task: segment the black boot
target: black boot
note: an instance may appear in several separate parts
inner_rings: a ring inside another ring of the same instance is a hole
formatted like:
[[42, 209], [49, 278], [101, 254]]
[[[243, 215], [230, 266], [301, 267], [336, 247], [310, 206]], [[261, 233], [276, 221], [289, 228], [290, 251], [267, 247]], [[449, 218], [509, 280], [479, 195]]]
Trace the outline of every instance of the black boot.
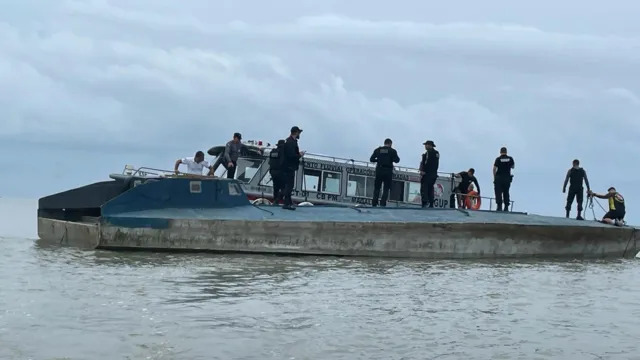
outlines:
[[566, 210], [566, 218], [569, 218], [570, 216], [570, 210]]
[[578, 213], [576, 219], [579, 220], [584, 220], [582, 216], [581, 215], [581, 211], [578, 211]]

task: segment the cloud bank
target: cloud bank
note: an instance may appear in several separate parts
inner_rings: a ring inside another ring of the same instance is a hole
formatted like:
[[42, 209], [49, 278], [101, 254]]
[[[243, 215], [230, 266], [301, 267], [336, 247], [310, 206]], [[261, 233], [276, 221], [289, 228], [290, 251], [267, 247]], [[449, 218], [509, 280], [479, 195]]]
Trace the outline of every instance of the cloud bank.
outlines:
[[[273, 141], [284, 137], [293, 124], [305, 129], [300, 147], [312, 152], [364, 159], [386, 137], [393, 138], [404, 166], [417, 166], [424, 140], [433, 138], [442, 154], [441, 170], [455, 172], [475, 166], [487, 196], [491, 193], [490, 168], [500, 146], [507, 145], [518, 164], [513, 192], [521, 210], [563, 214], [562, 180], [572, 158], [581, 158], [595, 186], [602, 189], [611, 184], [628, 189], [630, 215], [636, 198], [630, 185], [636, 171], [625, 166], [639, 155], [636, 138], [640, 135], [640, 89], [633, 74], [640, 64], [639, 33], [611, 33], [546, 30], [542, 24], [530, 25], [486, 19], [444, 22], [421, 19], [385, 19], [383, 10], [379, 16], [362, 17], [345, 8], [342, 13], [321, 8], [261, 17], [244, 5], [222, 10], [199, 0], [187, 5], [164, 1], [72, 1], [52, 3], [29, 0], [0, 15], [0, 80], [4, 89], [0, 98], [0, 135], [5, 147], [39, 149], [47, 164], [84, 161], [82, 172], [100, 178], [113, 171], [117, 152], [121, 166], [132, 160], [152, 161], [154, 166], [169, 167], [175, 159], [226, 141], [235, 130], [245, 137]], [[62, 189], [83, 178], [68, 174], [38, 191]], [[16, 193], [33, 194], [20, 188], [19, 174], [3, 182]], [[297, 9], [292, 2], [280, 1], [280, 5]]]

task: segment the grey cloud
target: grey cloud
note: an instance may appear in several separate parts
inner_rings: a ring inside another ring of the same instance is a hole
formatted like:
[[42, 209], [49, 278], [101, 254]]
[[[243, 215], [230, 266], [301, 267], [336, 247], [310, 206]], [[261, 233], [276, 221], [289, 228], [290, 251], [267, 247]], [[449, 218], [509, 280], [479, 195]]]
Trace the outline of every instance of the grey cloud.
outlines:
[[[9, 139], [49, 150], [62, 145], [70, 149], [65, 156], [89, 147], [147, 162], [154, 157], [139, 157], [144, 152], [156, 155], [157, 166], [173, 162], [173, 158], [226, 141], [234, 131], [243, 131], [244, 137], [273, 141], [283, 137], [293, 123], [306, 129], [301, 144], [307, 150], [362, 160], [387, 136], [392, 137], [405, 165], [414, 167], [427, 137], [436, 141], [443, 155], [443, 171], [459, 171], [473, 165], [482, 179], [490, 178], [491, 161], [500, 146], [507, 145], [520, 164], [515, 195], [524, 198], [530, 193], [556, 192], [560, 185], [542, 180], [561, 178], [571, 159], [579, 156], [591, 170], [594, 184], [611, 181], [605, 177], [639, 155], [635, 141], [640, 132], [637, 120], [639, 87], [632, 76], [640, 61], [637, 33], [615, 35], [579, 34], [558, 30], [547, 31], [544, 24], [506, 25], [487, 16], [476, 21], [470, 14], [462, 22], [438, 23], [419, 14], [405, 14], [406, 21], [381, 20], [393, 6], [371, 5], [365, 13], [376, 10], [379, 14], [357, 17], [353, 3], [293, 4], [263, 21], [256, 20], [266, 6], [205, 11], [210, 2], [197, 0], [187, 5], [169, 2], [153, 1], [128, 2], [75, 1], [42, 7], [29, 22], [26, 11], [16, 10], [19, 16], [0, 15], [0, 81], [8, 91], [0, 95], [0, 116], [4, 122], [0, 135], [6, 147]], [[608, 154], [618, 154], [615, 161], [602, 161], [602, 145]], [[339, 11], [352, 16], [320, 15]], [[34, 0], [15, 9], [37, 6]], [[117, 162], [115, 155], [109, 158], [109, 167]], [[91, 171], [114, 171], [94, 166]]]

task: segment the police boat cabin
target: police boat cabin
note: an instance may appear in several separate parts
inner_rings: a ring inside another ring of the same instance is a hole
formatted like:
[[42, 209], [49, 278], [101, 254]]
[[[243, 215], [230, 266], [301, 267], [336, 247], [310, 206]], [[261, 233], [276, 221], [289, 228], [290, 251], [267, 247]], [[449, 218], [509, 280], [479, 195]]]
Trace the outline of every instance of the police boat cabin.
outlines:
[[[294, 203], [302, 205], [312, 204], [333, 205], [371, 205], [374, 191], [375, 164], [363, 161], [306, 153], [295, 175], [295, 185], [292, 196]], [[251, 140], [245, 142], [237, 162], [234, 178], [241, 182], [250, 200], [256, 204], [271, 204], [273, 200], [273, 186], [270, 171], [270, 154], [277, 148], [267, 142]], [[395, 166], [387, 207], [421, 207], [420, 174], [418, 169]], [[455, 208], [455, 190], [461, 180], [453, 174], [439, 173], [434, 187], [435, 199], [434, 208]], [[215, 167], [224, 167], [221, 176], [226, 175], [225, 163], [221, 159], [225, 150], [225, 145], [211, 147], [208, 151], [209, 155], [218, 157]], [[474, 208], [479, 209], [481, 203], [480, 199], [474, 199]]]

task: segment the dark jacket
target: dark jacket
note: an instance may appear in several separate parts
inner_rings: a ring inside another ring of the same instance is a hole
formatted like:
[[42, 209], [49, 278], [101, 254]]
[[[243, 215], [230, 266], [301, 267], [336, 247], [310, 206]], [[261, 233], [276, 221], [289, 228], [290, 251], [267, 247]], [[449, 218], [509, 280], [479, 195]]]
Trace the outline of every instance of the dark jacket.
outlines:
[[300, 158], [301, 158], [297, 140], [290, 136], [286, 140], [285, 144], [283, 148], [284, 152], [283, 167], [284, 170], [295, 171], [298, 169], [300, 162]]
[[464, 171], [459, 173], [461, 177], [461, 181], [459, 187], [462, 191], [463, 188], [464, 190], [468, 189], [470, 184], [473, 182], [475, 185], [478, 193], [480, 193], [480, 187], [476, 177], [474, 176], [469, 175], [468, 171]]
[[515, 165], [514, 159], [510, 156], [506, 155], [501, 155], [495, 159], [494, 164], [497, 169], [496, 174], [497, 177], [506, 177], [511, 175], [511, 170]]
[[396, 150], [389, 146], [381, 146], [376, 148], [370, 158], [370, 162], [376, 163], [376, 169], [383, 169], [392, 171], [394, 166], [393, 164], [400, 161]]
[[420, 164], [420, 171], [425, 172], [425, 175], [432, 176], [437, 176], [439, 165], [439, 152], [434, 149], [428, 149], [422, 156], [422, 160]]
[[282, 170], [284, 161], [284, 144], [279, 144], [276, 148], [272, 149], [269, 155], [269, 161], [270, 171], [278, 171]]
[[567, 183], [571, 184], [570, 185], [570, 189], [581, 189], [583, 181], [586, 183], [587, 189], [591, 189], [590, 188], [586, 172], [583, 168], [572, 168], [568, 170], [565, 180], [564, 184], [563, 189], [566, 188]]

